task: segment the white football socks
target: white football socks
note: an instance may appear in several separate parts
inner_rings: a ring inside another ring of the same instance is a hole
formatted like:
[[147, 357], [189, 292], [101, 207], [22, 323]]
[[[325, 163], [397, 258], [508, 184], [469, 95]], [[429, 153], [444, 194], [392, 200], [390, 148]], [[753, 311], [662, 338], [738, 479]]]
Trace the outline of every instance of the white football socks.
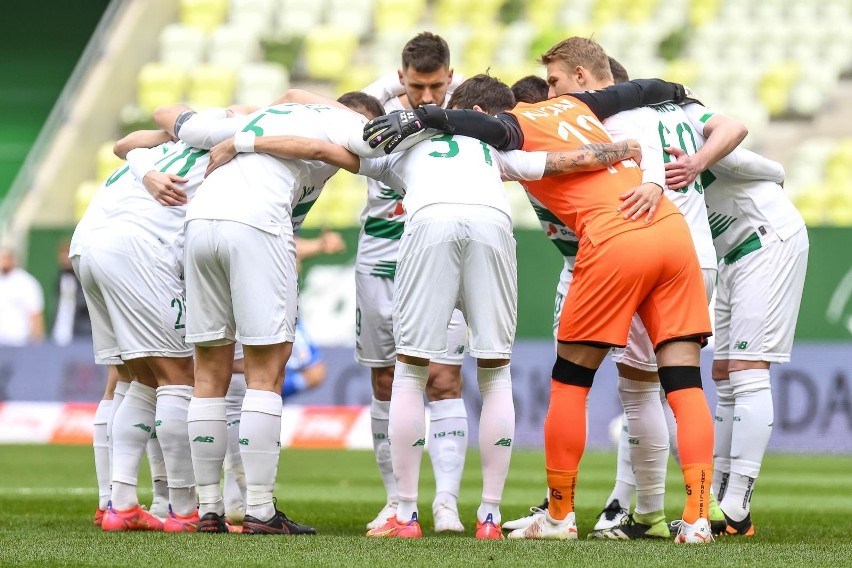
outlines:
[[227, 429], [228, 440], [224, 464], [224, 485], [223, 490], [226, 515], [232, 522], [238, 522], [242, 520], [245, 514], [246, 487], [245, 474], [240, 453], [239, 436], [239, 431], [243, 402], [246, 390], [246, 380], [244, 374], [234, 373], [232, 377], [225, 399], [226, 403]]
[[398, 501], [398, 493], [392, 465], [388, 432], [390, 401], [381, 401], [372, 396], [370, 411], [374, 454], [386, 493], [386, 503], [392, 503]]
[[246, 478], [246, 515], [252, 516], [261, 521], [266, 521], [274, 517], [273, 495], [280, 452], [282, 401], [280, 393], [248, 388], [243, 403], [240, 425], [240, 451]]
[[156, 396], [155, 389], [134, 381], [130, 385], [122, 402], [113, 419], [113, 458], [112, 489], [111, 497], [113, 508], [120, 510], [130, 509], [139, 504], [136, 489], [138, 482], [138, 473], [142, 457], [155, 426], [155, 412]]
[[713, 492], [721, 500], [724, 496], [731, 463], [731, 447], [734, 421], [734, 399], [733, 388], [728, 380], [719, 380], [714, 382], [717, 394], [717, 403], [715, 411], [714, 430], [714, 470], [712, 486]]
[[733, 429], [731, 439], [730, 460], [730, 474], [726, 490], [720, 506], [729, 517], [736, 521], [742, 521], [749, 512], [751, 498], [755, 481], [759, 474], [763, 458], [771, 435], [774, 418], [774, 412], [770, 382], [770, 373], [768, 369], [749, 369], [730, 373], [729, 376], [735, 402]]
[[155, 427], [152, 432], [146, 447], [146, 452], [148, 459], [152, 484], [152, 503], [149, 511], [156, 516], [165, 517], [167, 513], [169, 498], [167, 475], [165, 460], [158, 436], [155, 422]]
[[637, 498], [635, 511], [638, 515], [663, 511], [666, 471], [669, 445], [668, 430], [659, 394], [660, 388], [658, 383], [629, 380], [619, 376], [617, 389], [624, 409], [628, 428], [630, 459], [635, 477]]
[[107, 427], [113, 400], [101, 400], [96, 410], [93, 425], [93, 445], [96, 475], [97, 479], [99, 502], [98, 507], [102, 510], [106, 509], [110, 496], [110, 460]]
[[436, 493], [434, 504], [442, 503], [456, 509], [468, 442], [467, 415], [464, 401], [460, 398], [429, 402], [430, 420], [428, 431], [429, 438], [427, 446], [436, 483]]
[[[113, 394], [113, 401], [107, 423], [107, 437], [110, 455], [110, 466], [112, 469], [113, 459], [113, 443], [112, 428], [114, 417], [120, 406], [130, 385], [128, 382], [117, 382]], [[112, 476], [112, 470], [110, 470], [110, 480]]]
[[182, 516], [190, 515], [196, 510], [195, 479], [192, 462], [187, 422], [188, 410], [193, 390], [193, 386], [179, 385], [162, 386], [157, 389], [157, 404], [156, 413], [158, 437], [164, 458], [168, 481], [169, 501], [175, 514]]
[[187, 427], [193, 466], [196, 481], [200, 516], [213, 512], [220, 515], [224, 515], [224, 505], [220, 485], [220, 480], [227, 442], [225, 397], [205, 398], [192, 397], [188, 406]]
[[425, 411], [424, 398], [425, 388], [428, 378], [428, 366], [416, 366], [397, 361], [395, 368], [389, 416], [389, 432], [393, 470], [396, 478], [399, 496], [397, 518], [403, 522], [410, 521], [412, 514], [417, 513], [417, 504], [419, 473], [425, 441]]
[[627, 431], [626, 420], [622, 414], [622, 422], [619, 434], [617, 453], [616, 474], [616, 481], [611, 493], [606, 502], [607, 506], [615, 500], [617, 500], [622, 508], [629, 510], [636, 488], [636, 484], [631, 462], [630, 461], [630, 451], [629, 438]]
[[493, 521], [497, 524], [501, 523], [500, 505], [506, 478], [508, 474], [515, 434], [515, 411], [512, 393], [512, 384], [509, 364], [495, 368], [477, 368], [477, 378], [482, 399], [482, 405], [479, 428], [479, 442], [482, 464], [483, 483], [481, 504], [477, 511], [478, 520], [484, 523], [488, 514], [492, 515]]

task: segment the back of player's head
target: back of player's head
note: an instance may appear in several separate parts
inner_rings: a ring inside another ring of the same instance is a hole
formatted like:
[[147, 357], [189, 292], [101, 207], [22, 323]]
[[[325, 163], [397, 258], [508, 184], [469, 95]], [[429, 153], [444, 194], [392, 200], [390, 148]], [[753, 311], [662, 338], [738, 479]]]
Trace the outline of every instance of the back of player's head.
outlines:
[[510, 88], [500, 80], [486, 74], [478, 74], [462, 82], [455, 90], [448, 104], [448, 108], [463, 109], [472, 109], [476, 104], [488, 114], [493, 115], [502, 112], [515, 106], [515, 98]]
[[422, 32], [407, 42], [402, 51], [402, 70], [407, 71], [409, 67], [420, 73], [432, 73], [444, 67], [449, 69], [450, 63], [450, 51], [447, 42], [439, 36], [428, 32]]
[[629, 76], [627, 71], [624, 66], [617, 61], [617, 60], [610, 56], [609, 58], [608, 56], [610, 68], [613, 78], [614, 83], [621, 83], [630, 81]]
[[540, 102], [549, 98], [548, 95], [549, 88], [545, 79], [535, 75], [530, 75], [519, 80], [511, 86], [511, 90], [517, 103], [523, 102], [532, 104]]
[[596, 79], [603, 81], [611, 78], [609, 59], [604, 49], [598, 43], [591, 39], [574, 36], [558, 43], [540, 57], [540, 62], [544, 65], [558, 62], [563, 64], [569, 71], [573, 71], [576, 67], [581, 66], [588, 70]]
[[385, 111], [380, 102], [375, 97], [359, 91], [352, 91], [342, 95], [336, 100], [340, 103], [354, 111], [364, 115], [369, 119], [384, 115]]

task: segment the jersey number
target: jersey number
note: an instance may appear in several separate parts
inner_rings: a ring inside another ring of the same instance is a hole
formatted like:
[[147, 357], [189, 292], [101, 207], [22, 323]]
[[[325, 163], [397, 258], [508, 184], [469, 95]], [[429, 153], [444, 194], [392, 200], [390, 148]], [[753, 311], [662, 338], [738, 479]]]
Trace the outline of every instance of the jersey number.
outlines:
[[[453, 134], [443, 134], [443, 135], [429, 139], [433, 142], [447, 142], [448, 148], [446, 152], [433, 151], [428, 154], [429, 156], [439, 158], [452, 158], [459, 154], [459, 146], [457, 142], [453, 140]], [[491, 155], [490, 148], [485, 142], [480, 141], [485, 162], [489, 166], [493, 164]]]
[[256, 136], [264, 136], [264, 129], [257, 124], [261, 119], [269, 114], [273, 114], [284, 115], [289, 114], [293, 111], [286, 110], [274, 109], [269, 108], [255, 118], [243, 128], [242, 132], [252, 132], [256, 134]]
[[185, 324], [183, 318], [184, 318], [185, 304], [184, 300], [181, 298], [173, 298], [170, 304], [172, 308], [177, 308], [178, 312], [174, 325], [174, 329], [176, 330], [185, 329]]
[[[679, 144], [677, 145], [688, 155], [693, 155], [698, 151], [694, 134], [690, 125], [684, 122], [680, 122], [676, 127], [676, 132]], [[659, 122], [658, 131], [663, 148], [674, 146], [668, 142], [666, 134], [670, 135], [671, 131], [661, 122]], [[691, 186], [700, 194], [704, 192], [699, 176], [690, 184], [674, 191], [681, 193], [687, 193]], [[673, 161], [672, 155], [663, 151], [664, 163], [669, 163]], [[691, 148], [687, 148], [685, 134], [688, 134]]]

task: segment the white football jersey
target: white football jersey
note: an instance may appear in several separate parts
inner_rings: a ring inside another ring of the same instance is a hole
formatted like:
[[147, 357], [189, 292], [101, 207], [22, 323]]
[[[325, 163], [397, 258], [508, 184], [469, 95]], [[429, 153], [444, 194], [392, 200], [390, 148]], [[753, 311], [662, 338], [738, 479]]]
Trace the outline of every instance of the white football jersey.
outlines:
[[403, 152], [376, 159], [362, 159], [359, 174], [381, 180], [391, 187], [399, 187], [402, 191], [404, 208], [410, 218], [415, 216], [418, 210], [432, 204], [463, 204], [488, 206], [500, 210], [511, 219], [511, 210], [503, 180], [533, 180], [542, 178], [546, 161], [547, 152], [500, 152], [481, 141], [468, 137], [443, 134], [422, 142]]
[[[142, 175], [151, 170], [172, 174], [188, 179], [181, 187], [190, 203], [203, 180], [209, 160], [208, 151], [193, 148], [182, 142], [162, 144], [154, 148], [133, 150], [128, 156], [128, 164], [117, 170], [104, 183], [95, 196], [75, 232], [76, 243], [72, 241], [72, 257], [82, 242], [78, 237], [85, 232], [104, 228], [130, 230], [144, 234], [167, 246], [177, 259], [182, 257], [185, 217], [188, 205], [163, 206], [150, 195], [141, 180], [132, 175], [134, 169]], [[133, 168], [132, 163], [134, 159], [142, 161], [142, 166]]]
[[[776, 239], [786, 240], [806, 225], [804, 219], [784, 192], [780, 184], [784, 179], [784, 170], [780, 164], [743, 148], [737, 148], [730, 154], [712, 166], [700, 176], [700, 182], [707, 191], [705, 195], [712, 234], [718, 258], [732, 260], [736, 256], [757, 248], [763, 243]], [[703, 125], [715, 114], [702, 105], [692, 104], [683, 107], [694, 129], [703, 135]]]
[[[356, 266], [358, 272], [375, 276], [393, 278], [395, 274], [400, 239], [402, 235], [406, 218], [402, 203], [402, 196], [382, 182], [368, 177], [367, 182], [367, 203], [361, 215], [362, 230], [359, 239]], [[398, 96], [404, 92], [396, 72], [383, 76], [362, 91], [377, 98], [387, 113], [404, 109]], [[456, 73], [449, 86], [444, 101], [446, 105], [455, 89], [464, 79], [463, 75]]]
[[[191, 204], [187, 213], [187, 221], [195, 219], [232, 220], [274, 234], [292, 231], [294, 208], [299, 213], [296, 226], [301, 222], [309, 207], [298, 210], [299, 205], [314, 201], [328, 179], [339, 169], [320, 161], [288, 160], [261, 153], [240, 153], [232, 160], [212, 172], [205, 180], [197, 197]], [[363, 116], [348, 110], [319, 104], [306, 105], [291, 103], [265, 108], [235, 122], [232, 118], [221, 122], [226, 126], [236, 124], [230, 133], [214, 125], [218, 132], [207, 144], [214, 144], [237, 131], [254, 132], [258, 135], [292, 135], [318, 139], [346, 146], [354, 135], [360, 138], [365, 120]], [[183, 127], [180, 134], [196, 119], [196, 114]]]
[[[675, 160], [671, 155], [663, 151], [663, 147], [678, 147], [688, 155], [695, 154], [704, 144], [703, 128], [696, 131], [691, 125], [688, 118], [680, 106], [668, 103], [647, 107], [643, 107], [621, 112], [605, 120], [604, 124], [614, 140], [636, 139], [641, 142], [643, 154], [641, 162], [643, 173], [643, 182], [653, 182], [665, 188], [665, 164]], [[701, 268], [716, 268], [717, 261], [708, 219], [703, 187], [698, 177], [694, 182], [681, 189], [667, 191], [666, 195], [681, 211], [689, 227]]]

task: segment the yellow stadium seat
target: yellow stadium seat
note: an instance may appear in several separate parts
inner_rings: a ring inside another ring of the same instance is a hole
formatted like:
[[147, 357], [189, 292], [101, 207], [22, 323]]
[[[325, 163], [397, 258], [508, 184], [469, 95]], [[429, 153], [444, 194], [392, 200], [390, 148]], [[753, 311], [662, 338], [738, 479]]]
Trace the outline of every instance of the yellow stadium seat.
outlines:
[[340, 77], [335, 89], [337, 94], [342, 94], [347, 92], [361, 90], [367, 85], [371, 84], [379, 75], [379, 71], [374, 65], [353, 65]]
[[224, 22], [229, 7], [228, 0], [180, 0], [180, 20], [183, 24], [199, 28], [205, 32], [210, 32], [215, 28]]
[[425, 0], [378, 0], [376, 4], [376, 8], [374, 12], [374, 26], [377, 32], [393, 29], [411, 29], [416, 27], [419, 23], [423, 15], [426, 5]]
[[221, 67], [210, 65], [202, 65], [192, 70], [189, 77], [189, 85], [187, 91], [187, 103], [194, 108], [200, 109], [212, 107], [225, 107], [232, 103], [236, 81], [236, 74], [234, 70], [228, 67]]
[[150, 112], [159, 106], [178, 103], [182, 101], [186, 82], [186, 75], [182, 68], [172, 65], [157, 63], [147, 63], [142, 68], [138, 77], [138, 87], [137, 98], [140, 106]]
[[113, 152], [114, 142], [104, 142], [98, 149], [96, 155], [96, 178], [102, 181], [106, 180], [113, 172], [124, 164], [124, 160], [116, 156]]
[[85, 212], [89, 204], [101, 185], [96, 181], [89, 180], [82, 183], [78, 186], [74, 194], [74, 211], [75, 221], [79, 221]]
[[274, 21], [275, 0], [230, 0], [230, 8], [229, 25], [251, 32], [256, 37], [271, 31]]
[[772, 117], [782, 114], [787, 110], [789, 102], [789, 95], [795, 80], [799, 74], [798, 64], [788, 62], [784, 62], [773, 66], [763, 75], [758, 84], [758, 98], [767, 109]]
[[353, 57], [358, 46], [358, 35], [344, 28], [322, 26], [310, 30], [305, 38], [304, 50], [305, 64], [308, 75], [313, 79], [332, 80], [339, 79], [346, 71]]
[[689, 8], [689, 22], [695, 27], [700, 27], [714, 20], [718, 16], [720, 5], [720, 0], [694, 0]]
[[699, 74], [699, 67], [695, 61], [687, 59], [678, 59], [670, 62], [663, 75], [665, 79], [670, 81], [688, 85], [692, 85], [696, 84]]

